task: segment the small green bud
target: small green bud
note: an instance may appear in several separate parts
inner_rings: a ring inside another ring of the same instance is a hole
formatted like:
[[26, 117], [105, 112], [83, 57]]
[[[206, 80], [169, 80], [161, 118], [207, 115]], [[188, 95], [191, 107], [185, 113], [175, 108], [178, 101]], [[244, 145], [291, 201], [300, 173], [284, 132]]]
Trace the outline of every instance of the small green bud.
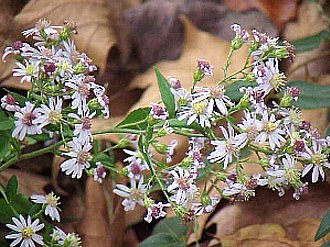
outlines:
[[65, 27], [59, 32], [59, 36], [61, 40], [67, 40], [70, 36], [70, 30], [66, 27]]
[[168, 146], [164, 144], [160, 143], [156, 142], [158, 143], [153, 143], [153, 146], [157, 152], [161, 154], [165, 154], [168, 148]]
[[289, 54], [286, 48], [287, 47], [283, 47], [278, 49], [277, 49], [272, 53], [274, 53], [274, 57], [278, 59], [280, 59], [288, 57]]
[[245, 109], [247, 109], [250, 105], [249, 96], [246, 94], [244, 94], [242, 98], [240, 100], [238, 104], [238, 108], [242, 110]]
[[191, 167], [190, 166], [192, 162], [192, 158], [190, 157], [186, 157], [181, 161], [180, 165], [181, 163], [181, 167], [184, 169], [185, 168]]
[[95, 110], [100, 109], [100, 106], [98, 102], [97, 103], [97, 99], [93, 98], [95, 99], [91, 99], [88, 103], [88, 105], [87, 103], [89, 109], [91, 110]]
[[261, 158], [258, 162], [262, 167], [263, 169], [267, 168], [270, 164], [270, 160], [267, 158]]
[[280, 102], [280, 106], [286, 108], [292, 105], [292, 96], [286, 93], [285, 94], [281, 100]]
[[206, 192], [203, 192], [202, 196], [201, 197], [201, 201], [202, 205], [209, 205], [211, 203], [211, 199], [210, 198]]
[[200, 81], [204, 78], [204, 74], [202, 70], [198, 69], [196, 69], [193, 76], [194, 81], [196, 82]]
[[241, 48], [243, 46], [244, 42], [244, 41], [241, 37], [237, 37], [231, 41], [231, 47], [233, 50], [237, 50]]
[[82, 63], [78, 63], [73, 67], [74, 73], [79, 74], [84, 73], [86, 70], [85, 64], [84, 66]]
[[259, 43], [255, 41], [254, 41], [250, 44], [249, 51], [251, 52], [256, 51], [258, 49]]
[[127, 176], [128, 174], [128, 168], [126, 167], [124, 167], [120, 169], [119, 168], [118, 173], [123, 176]]
[[252, 73], [248, 73], [246, 76], [244, 80], [248, 82], [252, 82], [256, 81], [256, 79], [253, 73], [251, 72]]
[[116, 143], [117, 148], [122, 149], [120, 148], [125, 148], [131, 145], [131, 143], [127, 137], [123, 137], [123, 138], [119, 140], [117, 144]]

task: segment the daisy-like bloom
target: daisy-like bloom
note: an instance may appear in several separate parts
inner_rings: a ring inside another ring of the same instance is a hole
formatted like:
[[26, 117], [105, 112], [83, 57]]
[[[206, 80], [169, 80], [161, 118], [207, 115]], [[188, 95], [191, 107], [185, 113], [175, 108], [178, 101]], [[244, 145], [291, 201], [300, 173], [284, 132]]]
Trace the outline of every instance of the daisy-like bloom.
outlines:
[[180, 88], [174, 89], [176, 88], [170, 88], [170, 90], [174, 97], [175, 103], [175, 107], [177, 111], [181, 110], [181, 108], [187, 106], [189, 102], [190, 102], [192, 98], [191, 96], [191, 92], [187, 90], [184, 88]]
[[319, 179], [320, 174], [323, 181], [325, 178], [324, 168], [330, 168], [330, 164], [328, 160], [326, 155], [322, 153], [322, 146], [315, 141], [312, 142], [312, 146], [310, 149], [307, 145], [305, 148], [306, 151], [300, 154], [301, 157], [305, 159], [308, 163], [308, 164], [304, 169], [302, 173], [303, 178], [313, 167], [312, 176], [312, 183], [316, 183]]
[[209, 76], [213, 76], [213, 72], [214, 66], [212, 66], [209, 62], [204, 59], [197, 59], [197, 65], [196, 67], [204, 73], [202, 74]]
[[59, 26], [53, 26], [51, 25], [51, 21], [47, 21], [46, 19], [40, 19], [37, 23], [36, 21], [35, 27], [24, 31], [21, 33], [26, 37], [33, 35], [37, 35], [40, 36], [42, 32], [48, 36], [49, 35], [56, 34], [59, 32], [55, 29], [59, 29], [63, 27]]
[[99, 86], [99, 85], [93, 89], [94, 94], [96, 97], [99, 104], [102, 108], [101, 112], [104, 114], [104, 118], [109, 118], [110, 113], [109, 108], [109, 104], [110, 102], [108, 97], [105, 93], [105, 88], [103, 86]]
[[75, 124], [74, 134], [76, 137], [77, 135], [79, 139], [88, 141], [92, 140], [92, 134], [91, 130], [92, 126], [92, 120], [96, 113], [96, 112], [89, 113], [89, 109], [87, 107], [87, 110], [82, 112], [81, 116], [76, 115], [78, 114], [73, 113], [69, 113], [68, 116], [77, 120], [79, 121], [77, 122], [79, 123]]
[[17, 233], [13, 233], [5, 236], [6, 239], [14, 239], [14, 240], [10, 245], [10, 247], [16, 246], [17, 245], [21, 242], [20, 246], [25, 247], [35, 247], [35, 243], [42, 245], [44, 245], [43, 241], [43, 237], [35, 233], [41, 230], [44, 226], [44, 224], [43, 223], [39, 224], [39, 219], [37, 219], [32, 222], [30, 216], [27, 217], [27, 221], [22, 215], [19, 215], [19, 218], [12, 217], [12, 220], [14, 224], [6, 224], [6, 226]]
[[35, 195], [35, 194], [31, 196], [31, 200], [35, 203], [40, 204], [45, 204], [46, 206], [45, 211], [45, 215], [49, 215], [53, 221], [55, 220], [59, 222], [60, 222], [60, 213], [59, 215], [60, 208], [57, 206], [61, 203], [59, 202], [58, 202], [60, 198], [57, 196], [52, 192], [45, 196], [43, 195]]
[[273, 58], [269, 58], [265, 63], [261, 62], [254, 67], [253, 72], [256, 78], [256, 80], [259, 85], [257, 88], [259, 88], [265, 91], [267, 95], [269, 93], [271, 89], [276, 89], [274, 90], [278, 91], [284, 87], [286, 83], [286, 77], [283, 73], [279, 71], [278, 64], [278, 60]]
[[63, 41], [63, 51], [62, 53], [65, 58], [69, 64], [70, 64], [74, 65], [78, 63], [79, 59], [79, 53], [76, 49], [76, 47], [73, 40], [69, 40], [67, 41]]
[[194, 195], [197, 191], [198, 189], [194, 182], [193, 176], [191, 174], [188, 170], [185, 170], [180, 167], [177, 167], [171, 171], [170, 172], [172, 176], [173, 180], [172, 184], [167, 187], [167, 191], [173, 194], [170, 198], [178, 204], [182, 205], [186, 205], [187, 202], [192, 199]]
[[238, 153], [241, 148], [245, 145], [246, 141], [246, 140], [243, 136], [239, 135], [235, 135], [234, 130], [229, 124], [228, 126], [228, 133], [227, 130], [222, 126], [220, 126], [220, 130], [221, 129], [224, 136], [225, 140], [221, 141], [211, 141], [211, 144], [215, 146], [215, 150], [209, 154], [208, 159], [211, 163], [218, 162], [223, 162], [223, 168], [226, 169], [229, 163], [231, 163], [233, 159], [233, 156], [238, 156]]
[[4, 53], [2, 57], [2, 59], [5, 63], [6, 62], [6, 58], [9, 54], [13, 54], [17, 55], [21, 54], [22, 50], [22, 48], [26, 47], [30, 47], [30, 45], [26, 43], [24, 43], [20, 41], [14, 41], [11, 46], [9, 46], [4, 49]]
[[208, 99], [211, 105], [215, 105], [222, 115], [227, 115], [227, 108], [226, 104], [230, 106], [234, 105], [231, 101], [229, 97], [224, 94], [225, 90], [223, 86], [218, 86], [209, 88], [196, 87], [197, 92], [192, 95], [194, 101], [198, 102], [203, 100]]
[[213, 109], [213, 105], [212, 102], [208, 102], [208, 100], [201, 100], [203, 101], [198, 101], [194, 102], [194, 101], [188, 106], [182, 108], [182, 112], [179, 112], [179, 115], [178, 120], [182, 120], [187, 119], [187, 125], [189, 125], [195, 122], [199, 123], [202, 127], [211, 127], [211, 124], [210, 119], [212, 116]]
[[166, 153], [166, 162], [169, 163], [172, 161], [172, 157], [175, 153], [175, 150], [178, 144], [177, 140], [172, 140], [170, 144], [168, 145]]
[[77, 109], [77, 114], [82, 115], [88, 109], [87, 102], [87, 97], [89, 96], [91, 88], [95, 88], [95, 83], [90, 81], [88, 77], [88, 81], [85, 80], [86, 76], [82, 74], [78, 74], [80, 75], [75, 75], [72, 77], [66, 82], [65, 81], [65, 86], [70, 88], [73, 89], [73, 93], [71, 97], [73, 99], [72, 104], [72, 109]]
[[127, 176], [132, 179], [139, 180], [142, 176], [142, 171], [143, 171], [149, 168], [148, 167], [145, 163], [141, 164], [141, 160], [139, 159], [133, 159], [129, 164], [127, 167], [128, 171], [128, 175]]
[[20, 54], [24, 57], [28, 57], [34, 61], [35, 61], [35, 63], [39, 60], [43, 60], [47, 61], [58, 62], [59, 61], [61, 56], [62, 56], [62, 50], [56, 50], [55, 47], [49, 48], [47, 48], [43, 46], [38, 46], [37, 49], [31, 46], [27, 46], [22, 48], [22, 53]]
[[240, 183], [234, 183], [229, 186], [225, 187], [222, 192], [222, 195], [226, 197], [231, 197], [233, 200], [238, 201], [246, 201], [251, 197], [255, 196], [255, 190], [253, 189], [248, 189], [244, 184]]
[[103, 181], [103, 180], [106, 176], [106, 172], [101, 162], [96, 162], [97, 167], [94, 170], [93, 177], [94, 181], [97, 181], [100, 185]]
[[97, 71], [97, 67], [96, 66], [92, 64], [92, 59], [91, 59], [84, 53], [83, 53], [79, 55], [79, 59], [80, 63], [84, 64], [84, 65], [89, 73], [92, 73]]
[[116, 189], [113, 190], [114, 193], [120, 196], [125, 198], [122, 202], [123, 207], [124, 205], [124, 210], [127, 211], [134, 210], [134, 209], [137, 203], [138, 204], [142, 206], [144, 205], [143, 199], [146, 192], [147, 192], [146, 185], [143, 184], [143, 177], [141, 177], [141, 178], [138, 182], [134, 179], [130, 179], [130, 183], [131, 187], [130, 188], [122, 184], [118, 184], [116, 185]]
[[279, 37], [273, 38], [269, 36], [265, 33], [260, 33], [255, 29], [253, 30], [252, 31], [252, 35], [255, 41], [258, 42], [259, 45], [257, 50], [252, 52], [251, 54], [254, 58], [256, 60], [266, 51], [270, 49], [272, 47], [276, 47], [278, 42]]
[[215, 208], [218, 203], [219, 203], [220, 199], [219, 195], [214, 195], [216, 196], [208, 196], [204, 198], [202, 198], [202, 202], [193, 202], [191, 208], [195, 213], [198, 216], [204, 213], [205, 214], [211, 213]]
[[40, 113], [38, 109], [34, 109], [34, 104], [29, 103], [31, 102], [26, 102], [25, 107], [21, 108], [18, 112], [17, 110], [14, 115], [17, 120], [13, 123], [15, 123], [15, 128], [12, 134], [13, 137], [17, 137], [19, 140], [23, 140], [26, 135], [30, 135], [41, 134], [42, 132], [41, 128], [37, 125], [32, 122], [39, 117]]
[[16, 66], [17, 64], [18, 68], [13, 69], [13, 76], [22, 77], [20, 81], [22, 84], [24, 81], [31, 82], [33, 78], [37, 78], [38, 74], [38, 64], [36, 64], [28, 63], [26, 60], [25, 65], [19, 62], [16, 62]]
[[260, 126], [261, 126], [261, 122], [258, 120], [257, 119], [255, 114], [251, 113], [248, 111], [244, 111], [245, 118], [243, 119], [242, 123], [238, 124], [237, 126], [244, 131], [244, 132], [240, 134], [240, 136], [242, 139], [244, 144], [243, 146], [249, 141], [254, 141], [258, 134], [261, 129]]
[[20, 108], [16, 100], [11, 94], [7, 94], [1, 98], [1, 107], [6, 110], [15, 112], [20, 110]]
[[127, 162], [132, 163], [130, 162], [136, 161], [140, 164], [145, 164], [144, 158], [142, 153], [138, 151], [135, 151], [127, 149], [123, 149], [123, 150], [126, 154], [131, 155], [123, 160], [125, 162]]
[[37, 119], [33, 120], [33, 124], [39, 124], [39, 127], [42, 128], [47, 125], [50, 124], [57, 124], [61, 122], [62, 120], [62, 113], [61, 115], [62, 107], [62, 99], [58, 97], [56, 98], [52, 97], [50, 98], [49, 99], [49, 106], [43, 104], [41, 105], [41, 109], [38, 111], [42, 114], [40, 114]]
[[92, 145], [88, 142], [85, 141], [87, 140], [81, 140], [76, 137], [73, 137], [73, 140], [68, 143], [68, 146], [73, 150], [65, 154], [68, 156], [73, 158], [64, 161], [60, 166], [63, 172], [67, 175], [71, 175], [72, 178], [76, 178], [78, 179], [82, 177], [82, 173], [84, 169], [85, 168], [89, 168], [90, 166], [89, 159], [90, 161], [91, 156], [89, 151], [92, 149]]
[[150, 115], [155, 119], [166, 120], [169, 116], [169, 115], [165, 108], [158, 104], [152, 103], [150, 103], [151, 107]]
[[264, 101], [266, 94], [266, 92], [256, 87], [255, 88], [249, 87], [247, 88], [241, 88], [240, 91], [244, 92], [248, 95], [251, 106], [252, 107], [256, 110], [253, 111], [258, 114], [262, 114], [267, 108]]
[[67, 234], [62, 230], [58, 227], [56, 227], [53, 229], [53, 233], [51, 234], [52, 238], [52, 240], [61, 246], [72, 247], [81, 247], [81, 239], [78, 234], [74, 233], [69, 233]]
[[169, 203], [163, 204], [162, 202], [158, 202], [156, 205], [155, 203], [149, 206], [147, 210], [148, 210], [147, 215], [143, 219], [149, 223], [151, 222], [154, 217], [156, 219], [167, 216], [166, 215], [166, 212], [164, 211], [163, 210], [164, 207], [167, 207], [171, 205]]
[[300, 90], [296, 87], [291, 87], [287, 88], [287, 93], [291, 96], [294, 101], [297, 101], [299, 97], [300, 93]]
[[255, 141], [262, 145], [263, 144], [268, 140], [268, 141], [270, 148], [274, 150], [276, 147], [280, 147], [281, 146], [281, 142], [285, 142], [285, 138], [281, 135], [285, 135], [285, 132], [279, 128], [279, 121], [276, 121], [275, 115], [271, 114], [270, 117], [267, 111], [264, 111], [262, 115], [261, 126], [262, 130], [261, 131], [257, 136]]

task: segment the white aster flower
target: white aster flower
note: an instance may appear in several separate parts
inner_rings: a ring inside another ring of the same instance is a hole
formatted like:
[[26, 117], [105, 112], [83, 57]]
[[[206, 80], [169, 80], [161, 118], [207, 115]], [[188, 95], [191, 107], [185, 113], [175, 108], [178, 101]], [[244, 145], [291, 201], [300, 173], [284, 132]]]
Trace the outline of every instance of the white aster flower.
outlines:
[[2, 56], [2, 60], [5, 62], [6, 62], [6, 58], [9, 54], [13, 54], [17, 55], [21, 54], [22, 50], [22, 48], [29, 47], [30, 47], [30, 45], [26, 43], [24, 43], [20, 41], [14, 41], [11, 46], [6, 47]]
[[57, 34], [59, 32], [55, 29], [59, 29], [63, 27], [59, 26], [53, 26], [51, 25], [51, 21], [47, 21], [46, 19], [40, 19], [37, 23], [36, 21], [35, 27], [24, 31], [21, 33], [26, 37], [33, 35], [41, 36], [40, 35], [41, 30], [43, 32], [48, 36], [49, 35]]
[[78, 63], [79, 61], [79, 53], [76, 49], [76, 47], [73, 40], [69, 40], [67, 41], [63, 41], [63, 55], [69, 64], [73, 64], [74, 65]]
[[94, 94], [96, 97], [99, 104], [102, 108], [101, 112], [103, 113], [104, 117], [105, 118], [109, 118], [110, 113], [109, 108], [109, 104], [110, 102], [108, 97], [105, 93], [105, 88], [102, 86], [97, 85], [93, 90]]
[[123, 207], [124, 205], [124, 210], [127, 211], [134, 210], [135, 207], [137, 203], [138, 204], [142, 206], [144, 205], [143, 198], [144, 200], [144, 194], [146, 193], [147, 189], [146, 190], [146, 185], [143, 184], [143, 177], [141, 177], [141, 178], [138, 182], [134, 179], [130, 179], [130, 183], [131, 187], [130, 188], [122, 184], [118, 184], [116, 185], [116, 189], [113, 190], [114, 193], [120, 196], [125, 198], [122, 202]]
[[322, 146], [317, 143], [317, 142], [313, 141], [312, 143], [312, 147], [310, 148], [306, 146], [305, 148], [306, 152], [301, 153], [300, 156], [305, 159], [308, 163], [308, 164], [304, 169], [302, 173], [303, 178], [313, 167], [312, 178], [312, 183], [316, 183], [319, 179], [320, 174], [323, 181], [325, 178], [324, 168], [330, 168], [330, 164], [328, 160], [326, 155], [322, 153]]
[[260, 121], [256, 119], [256, 115], [251, 113], [247, 111], [245, 111], [244, 114], [245, 114], [245, 118], [243, 119], [242, 123], [238, 124], [237, 126], [244, 131], [244, 132], [240, 134], [241, 138], [244, 139], [244, 143], [248, 142], [249, 141], [254, 141], [258, 134], [261, 129], [262, 124], [261, 123]]
[[240, 183], [234, 183], [229, 186], [225, 187], [222, 192], [222, 195], [227, 197], [231, 197], [238, 201], [247, 201], [251, 196], [255, 196], [255, 190], [253, 189], [249, 189], [244, 185]]
[[233, 159], [233, 156], [238, 156], [238, 153], [241, 148], [245, 145], [246, 141], [241, 135], [235, 135], [234, 130], [229, 124], [228, 126], [228, 133], [227, 130], [222, 126], [220, 126], [221, 129], [224, 136], [225, 140], [221, 141], [211, 141], [211, 144], [215, 146], [215, 150], [209, 154], [208, 158], [212, 163], [217, 162], [222, 162], [223, 160], [223, 168], [226, 169], [229, 163], [231, 163]]
[[167, 216], [166, 215], [166, 212], [164, 211], [163, 210], [164, 207], [167, 207], [171, 205], [169, 203], [163, 204], [162, 202], [158, 202], [156, 205], [155, 203], [149, 206], [147, 212], [148, 210], [146, 217], [145, 215], [144, 220], [150, 223], [154, 217], [156, 219]]
[[22, 77], [20, 81], [22, 84], [24, 81], [31, 82], [33, 78], [37, 78], [38, 74], [38, 64], [28, 63], [26, 60], [25, 65], [19, 62], [15, 62], [18, 67], [13, 69], [13, 76]]
[[127, 175], [129, 178], [139, 180], [142, 176], [142, 171], [148, 169], [148, 167], [145, 163], [141, 164], [141, 160], [139, 159], [133, 159], [129, 164], [127, 167], [128, 171], [128, 175]]
[[14, 240], [10, 245], [10, 247], [12, 247], [18, 245], [21, 241], [21, 247], [35, 247], [35, 243], [37, 243], [41, 245], [44, 245], [43, 241], [43, 237], [35, 233], [41, 230], [44, 226], [44, 224], [43, 223], [39, 224], [39, 219], [37, 219], [32, 222], [30, 216], [27, 217], [27, 221], [22, 215], [19, 215], [19, 218], [12, 217], [12, 221], [14, 222], [14, 226], [13, 224], [6, 224], [6, 226], [17, 233], [13, 233], [5, 236], [6, 239], [14, 239]]
[[89, 109], [87, 107], [87, 110], [82, 112], [81, 116], [76, 115], [78, 114], [73, 113], [69, 113], [68, 116], [75, 119], [79, 121], [80, 122], [75, 124], [74, 135], [78, 137], [80, 140], [84, 140], [88, 143], [91, 139], [92, 141], [92, 130], [91, 132], [92, 126], [92, 120], [96, 113], [96, 112], [89, 113]]
[[101, 162], [96, 162], [97, 167], [94, 170], [93, 177], [94, 181], [97, 181], [100, 185], [103, 181], [103, 180], [106, 176], [106, 172]]
[[167, 148], [166, 153], [166, 162], [169, 163], [172, 161], [172, 157], [175, 153], [176, 148], [178, 144], [177, 139], [176, 141], [175, 139], [171, 141]]
[[187, 202], [191, 200], [198, 189], [196, 185], [194, 184], [194, 180], [192, 174], [187, 170], [185, 170], [180, 167], [177, 167], [171, 171], [170, 172], [173, 178], [173, 180], [172, 184], [167, 187], [167, 191], [173, 194], [170, 198], [178, 204], [182, 205], [186, 205]]
[[82, 173], [84, 169], [85, 168], [89, 168], [90, 166], [89, 159], [90, 161], [91, 156], [89, 152], [92, 148], [92, 146], [90, 143], [83, 140], [78, 139], [77, 137], [73, 137], [73, 140], [68, 143], [68, 146], [73, 150], [65, 154], [68, 156], [73, 158], [66, 160], [62, 163], [60, 167], [61, 167], [62, 171], [66, 173], [66, 175], [71, 175], [72, 178], [76, 178], [78, 179], [82, 177]]
[[150, 103], [151, 107], [150, 115], [155, 119], [166, 120], [169, 116], [169, 115], [165, 108], [158, 104], [152, 103]]
[[40, 114], [38, 109], [34, 109], [34, 104], [29, 103], [31, 102], [26, 102], [24, 107], [20, 109], [20, 111], [15, 112], [14, 116], [17, 120], [13, 123], [15, 123], [15, 128], [11, 135], [14, 137], [18, 137], [19, 140], [23, 140], [27, 133], [29, 135], [41, 134], [42, 132], [41, 128], [32, 122], [38, 118]]
[[220, 199], [219, 195], [214, 195], [216, 196], [209, 196], [207, 201], [202, 203], [198, 202], [193, 202], [191, 208], [194, 211], [195, 215], [199, 216], [200, 215], [204, 213], [204, 214], [211, 213], [215, 208], [218, 203], [219, 203]]
[[174, 97], [175, 103], [175, 108], [177, 111], [181, 110], [182, 107], [187, 106], [190, 101], [192, 100], [191, 94], [192, 93], [184, 88], [180, 88], [174, 89], [176, 88], [170, 88], [170, 90]]
[[202, 127], [211, 127], [211, 123], [210, 120], [212, 116], [213, 109], [214, 103], [210, 102], [207, 101], [209, 100], [201, 100], [203, 101], [198, 101], [194, 102], [194, 101], [186, 107], [182, 107], [182, 111], [178, 113], [179, 115], [178, 120], [179, 120], [187, 119], [187, 125], [189, 125], [195, 122], [199, 123]]
[[12, 95], [8, 94], [1, 98], [1, 107], [6, 110], [9, 111], [14, 111], [12, 112], [20, 111], [20, 108], [16, 100]]
[[279, 121], [276, 121], [275, 115], [272, 114], [269, 116], [266, 110], [262, 115], [261, 125], [262, 129], [261, 133], [258, 134], [255, 141], [259, 143], [260, 144], [264, 144], [268, 139], [268, 141], [270, 148], [274, 150], [276, 147], [280, 147], [281, 146], [281, 142], [285, 142], [285, 138], [281, 135], [285, 135], [285, 132], [279, 128]]
[[53, 221], [55, 220], [59, 222], [60, 222], [60, 213], [59, 215], [60, 208], [57, 206], [60, 205], [60, 202], [58, 202], [60, 198], [57, 196], [52, 192], [45, 196], [43, 195], [35, 195], [35, 194], [31, 196], [31, 200], [35, 203], [40, 204], [45, 204], [46, 206], [45, 211], [45, 215], [49, 215]]
[[207, 60], [203, 59], [197, 59], [196, 62], [197, 60], [197, 65], [196, 67], [204, 73], [202, 74], [209, 76], [213, 76], [213, 72], [214, 66], [211, 65]]
[[61, 122], [62, 120], [62, 113], [61, 115], [62, 107], [62, 99], [58, 97], [56, 98], [52, 97], [50, 98], [49, 99], [49, 104], [48, 106], [43, 104], [41, 105], [41, 109], [38, 111], [42, 114], [40, 114], [37, 119], [33, 120], [33, 124], [39, 124], [39, 127], [42, 128], [47, 125], [50, 124], [56, 124]]
[[53, 229], [53, 233], [51, 234], [52, 238], [52, 240], [58, 243], [59, 245], [69, 247], [81, 247], [81, 239], [78, 234], [74, 233], [69, 233], [67, 234], [62, 230], [58, 227], [56, 227]]

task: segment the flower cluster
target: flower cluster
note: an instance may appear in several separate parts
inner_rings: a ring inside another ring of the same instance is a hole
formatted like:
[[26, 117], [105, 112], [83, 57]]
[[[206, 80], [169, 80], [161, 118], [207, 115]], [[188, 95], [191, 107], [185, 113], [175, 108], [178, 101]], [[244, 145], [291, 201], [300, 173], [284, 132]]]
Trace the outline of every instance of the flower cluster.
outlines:
[[70, 38], [70, 34], [76, 32], [74, 23], [65, 22], [64, 26], [53, 26], [49, 21], [42, 19], [36, 23], [35, 27], [22, 33], [27, 37], [31, 36], [36, 42], [32, 45], [19, 41], [14, 41], [12, 45], [6, 48], [2, 60], [6, 59], [8, 55], [14, 54], [17, 61], [16, 66], [13, 70], [13, 76], [20, 77], [20, 83], [31, 83], [31, 89], [24, 100], [20, 100], [10, 93], [1, 98], [1, 107], [13, 114], [15, 127], [12, 133], [13, 137], [23, 141], [26, 137], [46, 133], [50, 138], [60, 136], [70, 149], [66, 156], [70, 158], [61, 164], [62, 171], [74, 178], [81, 178], [84, 169], [90, 168], [92, 135], [92, 120], [98, 115], [103, 114], [105, 118], [109, 118], [109, 100], [105, 93], [105, 88], [101, 85], [97, 84], [94, 75], [97, 70], [96, 66], [92, 64], [92, 60], [84, 53], [79, 53], [74, 43]]

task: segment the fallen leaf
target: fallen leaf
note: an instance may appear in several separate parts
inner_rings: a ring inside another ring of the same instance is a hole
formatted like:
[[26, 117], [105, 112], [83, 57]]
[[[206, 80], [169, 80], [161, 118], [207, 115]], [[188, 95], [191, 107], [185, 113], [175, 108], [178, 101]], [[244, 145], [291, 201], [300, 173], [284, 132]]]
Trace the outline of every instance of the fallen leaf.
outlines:
[[277, 27], [280, 31], [286, 22], [295, 18], [297, 10], [297, 0], [223, 0], [224, 4], [233, 11], [238, 11], [243, 12], [255, 8], [259, 10], [269, 17]]

